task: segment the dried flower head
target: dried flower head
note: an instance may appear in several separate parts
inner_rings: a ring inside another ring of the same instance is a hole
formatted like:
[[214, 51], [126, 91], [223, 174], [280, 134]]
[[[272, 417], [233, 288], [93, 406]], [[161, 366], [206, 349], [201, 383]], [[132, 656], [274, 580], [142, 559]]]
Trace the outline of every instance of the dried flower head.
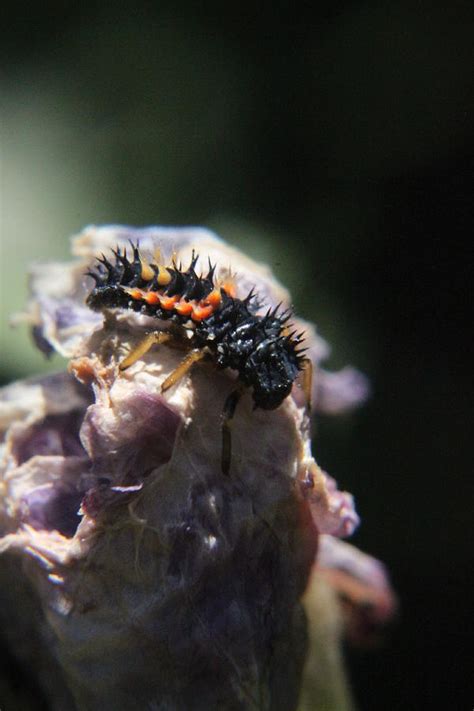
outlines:
[[[28, 596], [42, 605], [34, 626], [39, 640], [49, 651], [37, 658], [25, 648], [20, 655], [32, 664], [54, 708], [105, 709], [296, 709], [306, 651], [306, 626], [301, 600], [314, 564], [318, 542], [351, 534], [358, 522], [351, 495], [338, 491], [335, 481], [319, 469], [311, 454], [304, 399], [297, 384], [276, 410], [254, 409], [250, 390], [244, 393], [232, 422], [232, 470], [226, 477], [221, 470], [222, 405], [235, 386], [235, 373], [206, 364], [198, 367], [163, 394], [160, 386], [181, 362], [183, 352], [164, 343], [144, 353], [124, 372], [118, 366], [157, 322], [150, 315], [124, 309], [95, 312], [85, 304], [92, 285], [84, 274], [99, 254], [137, 241], [142, 252], [189, 262], [194, 250], [217, 266], [216, 277], [224, 283], [232, 275], [236, 296], [242, 299], [253, 288], [265, 306], [289, 305], [289, 296], [266, 267], [258, 265], [204, 229], [137, 228], [113, 227], [88, 228], [72, 242], [76, 262], [35, 266], [31, 278], [32, 299], [27, 313], [37, 345], [47, 353], [54, 350], [69, 358], [69, 373], [12, 384], [0, 395], [1, 456], [0, 551], [20, 556]], [[365, 379], [353, 369], [328, 374], [320, 365], [328, 349], [311, 325], [297, 321], [296, 328], [303, 329], [314, 370], [313, 399], [318, 412], [338, 412], [362, 402], [368, 389]], [[7, 633], [15, 645], [17, 623]], [[320, 569], [330, 566], [327, 552]]]

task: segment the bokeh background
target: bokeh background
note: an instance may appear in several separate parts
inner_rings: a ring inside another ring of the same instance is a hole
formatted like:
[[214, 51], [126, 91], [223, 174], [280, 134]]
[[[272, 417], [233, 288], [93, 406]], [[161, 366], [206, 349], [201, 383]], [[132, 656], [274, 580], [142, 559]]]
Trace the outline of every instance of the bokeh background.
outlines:
[[[472, 709], [472, 631], [468, 614], [472, 595], [472, 482], [469, 429], [473, 359], [469, 351], [473, 211], [474, 10], [471, 2], [339, 1], [297, 7], [291, 4], [144, 3], [116, 7], [85, 1], [80, 3], [6, 4], [7, 16], [1, 27], [2, 105], [1, 382], [64, 365], [58, 357], [48, 364], [34, 350], [25, 329], [9, 330], [8, 314], [23, 308], [28, 262], [69, 257], [68, 237], [89, 223], [164, 224], [203, 224], [270, 266], [291, 289], [297, 313], [315, 322], [333, 348], [328, 368], [353, 363], [370, 376], [374, 393], [364, 409], [345, 417], [319, 420], [315, 448], [317, 460], [355, 495], [363, 523], [353, 542], [386, 562], [400, 597], [400, 615], [381, 647], [369, 652], [347, 650], [351, 683], [360, 709]], [[15, 675], [15, 660], [5, 657], [8, 673]]]

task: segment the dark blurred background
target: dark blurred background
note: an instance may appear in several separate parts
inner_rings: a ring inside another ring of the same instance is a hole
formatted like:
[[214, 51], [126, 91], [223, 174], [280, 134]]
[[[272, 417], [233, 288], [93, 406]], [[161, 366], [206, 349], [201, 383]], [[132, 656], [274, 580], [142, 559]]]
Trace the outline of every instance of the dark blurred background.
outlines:
[[[86, 0], [80, 3], [7, 4], [2, 30], [2, 357], [1, 382], [45, 369], [24, 331], [9, 332], [6, 313], [21, 309], [25, 298], [25, 269], [30, 260], [68, 257], [68, 237], [89, 223], [166, 224], [204, 224], [271, 267], [292, 291], [297, 312], [315, 323], [334, 348], [327, 367], [336, 368], [350, 362], [369, 375], [374, 391], [366, 407], [350, 416], [320, 419], [314, 450], [319, 463], [355, 494], [362, 525], [352, 542], [385, 561], [400, 597], [400, 615], [382, 647], [370, 652], [347, 651], [352, 686], [360, 709], [472, 709], [472, 629], [468, 615], [472, 593], [468, 576], [472, 569], [472, 480], [468, 437], [473, 359], [469, 350], [473, 209], [474, 10], [471, 2], [339, 2], [306, 5], [182, 4], [141, 2], [112, 9]], [[58, 358], [48, 368], [65, 367]]]

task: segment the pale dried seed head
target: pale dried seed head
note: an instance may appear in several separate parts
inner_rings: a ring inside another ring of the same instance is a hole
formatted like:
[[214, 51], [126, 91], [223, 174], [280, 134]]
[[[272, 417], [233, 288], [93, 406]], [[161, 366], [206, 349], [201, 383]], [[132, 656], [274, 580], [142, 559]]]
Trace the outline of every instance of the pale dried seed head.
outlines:
[[[57, 687], [68, 686], [78, 708], [229, 708], [290, 709], [296, 702], [305, 648], [300, 599], [311, 571], [318, 533], [349, 535], [358, 522], [350, 495], [338, 492], [335, 483], [318, 468], [312, 457], [304, 409], [298, 389], [275, 411], [254, 411], [249, 392], [240, 403], [232, 427], [233, 450], [230, 477], [223, 476], [220, 466], [222, 406], [236, 382], [231, 372], [219, 372], [210, 364], [200, 366], [163, 396], [159, 387], [181, 360], [183, 351], [163, 345], [152, 350], [122, 374], [117, 364], [156, 321], [133, 312], [111, 313], [104, 318], [83, 306], [91, 281], [83, 275], [95, 255], [138, 241], [145, 254], [159, 249], [165, 262], [174, 252], [186, 266], [195, 248], [202, 259], [197, 268], [216, 263], [216, 278], [223, 278], [229, 263], [237, 276], [238, 296], [244, 297], [253, 286], [268, 306], [290, 298], [265, 267], [254, 263], [204, 229], [188, 229], [87, 228], [72, 244], [79, 263], [35, 267], [32, 279], [33, 300], [28, 313], [40, 342], [70, 358], [70, 375], [57, 376], [4, 389], [0, 410], [4, 431], [0, 550], [18, 553], [45, 613], [40, 631], [52, 648], [58, 671]], [[335, 411], [340, 384], [332, 387], [323, 370], [316, 368], [315, 398]], [[312, 327], [304, 324], [309, 354], [317, 367], [328, 349]], [[362, 375], [357, 394], [339, 396], [340, 409], [363, 398]]]

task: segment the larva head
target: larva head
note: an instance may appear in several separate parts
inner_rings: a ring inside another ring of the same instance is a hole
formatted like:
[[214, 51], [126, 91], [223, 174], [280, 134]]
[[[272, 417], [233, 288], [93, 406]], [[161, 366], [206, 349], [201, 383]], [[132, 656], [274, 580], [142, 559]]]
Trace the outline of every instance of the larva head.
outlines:
[[302, 366], [302, 358], [296, 350], [297, 341], [289, 337], [269, 338], [262, 342], [253, 354], [249, 358], [246, 369], [249, 384], [253, 386], [253, 397], [256, 407], [269, 410], [276, 409], [290, 393], [294, 382]]

